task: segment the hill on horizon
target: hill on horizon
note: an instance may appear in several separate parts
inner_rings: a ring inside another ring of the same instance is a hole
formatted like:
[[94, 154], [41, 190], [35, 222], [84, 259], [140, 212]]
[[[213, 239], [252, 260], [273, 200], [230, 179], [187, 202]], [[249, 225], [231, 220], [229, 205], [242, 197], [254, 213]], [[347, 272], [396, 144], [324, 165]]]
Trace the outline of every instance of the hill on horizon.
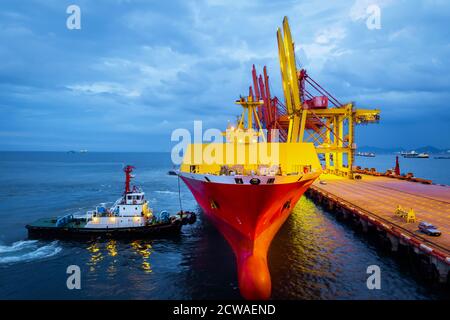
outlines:
[[371, 152], [383, 154], [384, 153], [395, 153], [403, 151], [411, 151], [413, 150], [419, 153], [426, 153], [435, 154], [448, 153], [450, 152], [450, 148], [440, 149], [433, 146], [424, 146], [410, 149], [408, 148], [399, 147], [393, 148], [388, 148], [369, 146], [364, 146], [357, 148], [357, 151], [362, 152]]

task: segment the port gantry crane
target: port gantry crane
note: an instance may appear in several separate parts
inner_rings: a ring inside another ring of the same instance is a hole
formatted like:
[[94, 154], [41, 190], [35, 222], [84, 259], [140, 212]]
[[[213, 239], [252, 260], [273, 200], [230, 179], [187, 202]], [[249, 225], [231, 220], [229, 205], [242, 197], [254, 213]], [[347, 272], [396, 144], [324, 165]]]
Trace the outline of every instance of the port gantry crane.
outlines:
[[[375, 123], [379, 121], [380, 111], [376, 109], [355, 109], [353, 102], [342, 104], [318, 83], [311, 78], [304, 69], [297, 70], [294, 47], [287, 17], [283, 21], [283, 34], [279, 27], [277, 31], [277, 37], [282, 86], [285, 99], [285, 104], [281, 103], [277, 97], [271, 98], [269, 80], [266, 67], [263, 68], [263, 74], [258, 77], [254, 64], [252, 71], [253, 87], [249, 87], [249, 96], [252, 96], [253, 101], [263, 101], [258, 110], [258, 115], [263, 125], [268, 131], [268, 141], [271, 141], [271, 129], [278, 129], [280, 141], [285, 142], [313, 142], [319, 155], [324, 162], [326, 172], [353, 178], [353, 170], [354, 152], [357, 146], [354, 142], [354, 125], [359, 124]], [[311, 93], [316, 91], [318, 95]]]

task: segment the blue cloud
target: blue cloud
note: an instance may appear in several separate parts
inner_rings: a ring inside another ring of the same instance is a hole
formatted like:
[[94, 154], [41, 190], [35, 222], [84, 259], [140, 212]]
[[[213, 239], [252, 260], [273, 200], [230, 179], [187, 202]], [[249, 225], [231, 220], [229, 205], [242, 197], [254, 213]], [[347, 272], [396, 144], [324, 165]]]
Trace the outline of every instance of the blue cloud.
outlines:
[[[358, 128], [357, 143], [380, 146], [433, 144], [439, 147], [448, 147], [450, 133], [447, 125], [450, 117], [446, 103], [449, 99], [450, 71], [447, 62], [450, 51], [448, 22], [450, 17], [450, 4], [446, 1], [433, 0], [425, 1], [354, 0], [334, 2], [324, 1], [173, 1], [157, 2], [124, 0], [120, 1], [75, 1], [82, 11], [82, 30], [66, 29], [66, 8], [73, 1], [3, 1], [0, 16], [0, 41], [4, 44], [0, 49], [0, 149], [17, 150], [66, 150], [71, 149], [145, 151], [171, 149], [170, 134], [175, 127], [192, 128], [192, 121], [202, 119], [205, 127], [224, 128], [228, 120], [234, 120], [239, 111], [233, 100], [249, 90], [251, 65], [268, 66], [273, 93], [282, 98], [275, 33], [285, 14], [289, 16], [295, 41], [298, 61], [312, 76], [343, 101], [354, 101], [360, 107], [381, 108], [383, 121], [378, 125]], [[377, 3], [382, 12], [380, 30], [370, 30], [366, 27], [367, 5]]]

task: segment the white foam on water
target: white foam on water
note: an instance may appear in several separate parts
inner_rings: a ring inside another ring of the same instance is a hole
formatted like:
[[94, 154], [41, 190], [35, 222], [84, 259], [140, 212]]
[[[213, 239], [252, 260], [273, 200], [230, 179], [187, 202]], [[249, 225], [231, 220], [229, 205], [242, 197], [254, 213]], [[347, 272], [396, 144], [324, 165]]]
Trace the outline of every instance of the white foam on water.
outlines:
[[46, 258], [51, 257], [59, 253], [63, 249], [58, 245], [58, 241], [54, 241], [49, 244], [45, 245], [39, 247], [36, 240], [30, 240], [26, 241], [19, 241], [14, 243], [10, 246], [0, 245], [0, 264], [12, 263], [25, 262], [42, 259]]
[[178, 192], [176, 192], [165, 190], [159, 190], [154, 192], [157, 192], [155, 193], [164, 194], [178, 194]]
[[25, 241], [18, 241], [9, 246], [0, 245], [0, 254], [3, 253], [7, 253], [12, 252], [19, 251], [25, 248], [29, 248], [30, 246], [34, 246], [34, 244], [38, 241], [36, 240], [29, 240]]

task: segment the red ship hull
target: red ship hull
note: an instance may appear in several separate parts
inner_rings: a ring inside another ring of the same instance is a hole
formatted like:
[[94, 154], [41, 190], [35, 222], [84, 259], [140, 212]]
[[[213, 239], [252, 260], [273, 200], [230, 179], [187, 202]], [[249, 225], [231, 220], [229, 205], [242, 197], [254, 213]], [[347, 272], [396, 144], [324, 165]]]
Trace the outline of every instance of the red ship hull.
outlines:
[[264, 185], [213, 183], [195, 179], [185, 176], [181, 176], [200, 206], [208, 217], [223, 235], [231, 246], [236, 256], [240, 291], [242, 296], [247, 299], [268, 299], [271, 294], [271, 281], [267, 261], [267, 253], [272, 240], [289, 215], [291, 211], [302, 195], [316, 178], [291, 183]]

